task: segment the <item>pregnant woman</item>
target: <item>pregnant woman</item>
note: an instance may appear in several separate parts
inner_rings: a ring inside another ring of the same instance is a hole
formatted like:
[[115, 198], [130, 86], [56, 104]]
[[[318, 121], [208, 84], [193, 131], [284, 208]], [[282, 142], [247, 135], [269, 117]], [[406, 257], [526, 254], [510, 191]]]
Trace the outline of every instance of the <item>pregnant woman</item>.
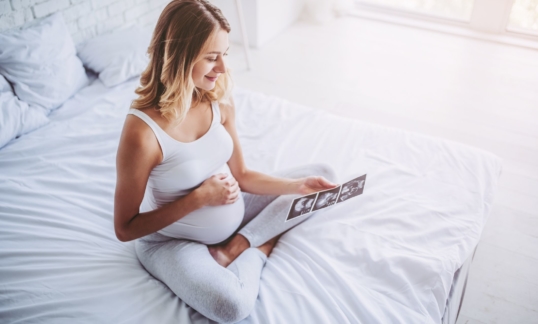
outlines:
[[140, 79], [140, 85], [135, 92], [140, 96], [132, 104], [126, 118], [117, 153], [117, 180], [114, 209], [114, 224], [117, 237], [123, 242], [134, 240], [137, 256], [146, 270], [169, 287], [180, 299], [205, 316], [219, 322], [235, 322], [247, 317], [253, 309], [258, 295], [261, 272], [274, 245], [282, 233], [311, 217], [307, 215], [285, 222], [288, 210], [294, 198], [311, 193], [337, 187], [335, 173], [327, 164], [308, 164], [267, 174], [248, 169], [244, 161], [235, 125], [235, 109], [231, 95], [231, 77], [224, 60], [228, 46], [229, 25], [218, 8], [204, 0], [177, 0], [169, 3], [159, 17], [148, 51], [150, 62]]

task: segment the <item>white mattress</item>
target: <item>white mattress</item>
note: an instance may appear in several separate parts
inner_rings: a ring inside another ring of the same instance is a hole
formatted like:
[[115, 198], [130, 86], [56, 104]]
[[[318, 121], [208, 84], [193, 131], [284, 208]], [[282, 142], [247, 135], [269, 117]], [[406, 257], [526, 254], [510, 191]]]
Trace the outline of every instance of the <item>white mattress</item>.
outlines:
[[[259, 295], [254, 311], [243, 323], [440, 323], [455, 270], [460, 267], [476, 245], [489, 213], [502, 161], [491, 153], [464, 145], [415, 133], [344, 118], [237, 87], [234, 93], [237, 112], [237, 127], [247, 165], [252, 169], [263, 172], [314, 162], [325, 162], [333, 166], [342, 182], [363, 174], [368, 174], [363, 195], [319, 212], [281, 237], [263, 270]], [[5, 322], [100, 323], [204, 323], [209, 321], [177, 298], [164, 284], [150, 276], [138, 262], [131, 242], [123, 243], [115, 238], [113, 227], [113, 198], [115, 183], [115, 155], [121, 128], [137, 83], [136, 78], [109, 90], [97, 79], [51, 115], [52, 123], [11, 143], [0, 151], [0, 318]]]

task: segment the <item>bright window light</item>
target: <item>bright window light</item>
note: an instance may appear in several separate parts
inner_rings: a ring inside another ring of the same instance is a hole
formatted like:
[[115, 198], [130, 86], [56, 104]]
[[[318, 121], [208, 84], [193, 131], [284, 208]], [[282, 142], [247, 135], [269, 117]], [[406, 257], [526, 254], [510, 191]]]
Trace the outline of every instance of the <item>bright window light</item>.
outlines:
[[474, 0], [360, 0], [359, 3], [378, 5], [387, 7], [391, 7], [395, 9], [402, 9], [419, 13], [466, 21], [470, 21], [471, 14], [474, 2]]
[[515, 0], [510, 14], [509, 21], [507, 28], [508, 30], [512, 31], [525, 33], [538, 34], [538, 0]]

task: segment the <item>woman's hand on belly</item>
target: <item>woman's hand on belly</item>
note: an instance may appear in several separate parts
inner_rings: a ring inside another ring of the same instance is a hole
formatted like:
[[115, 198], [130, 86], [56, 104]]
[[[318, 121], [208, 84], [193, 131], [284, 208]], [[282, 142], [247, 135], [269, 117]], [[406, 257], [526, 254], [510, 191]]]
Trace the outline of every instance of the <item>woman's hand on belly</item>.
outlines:
[[240, 194], [240, 190], [237, 180], [230, 174], [220, 173], [211, 176], [202, 183], [199, 187], [195, 189], [202, 198], [204, 205], [211, 206], [216, 206], [235, 203], [239, 198]]

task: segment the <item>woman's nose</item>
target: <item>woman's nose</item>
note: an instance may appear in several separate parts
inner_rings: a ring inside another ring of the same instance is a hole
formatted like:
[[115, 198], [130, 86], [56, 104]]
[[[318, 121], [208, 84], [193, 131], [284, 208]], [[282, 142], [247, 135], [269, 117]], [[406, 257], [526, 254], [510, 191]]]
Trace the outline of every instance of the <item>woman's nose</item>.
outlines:
[[226, 65], [224, 60], [222, 56], [220, 56], [220, 57], [217, 61], [217, 63], [214, 68], [214, 71], [220, 73], [225, 73], [226, 71]]

